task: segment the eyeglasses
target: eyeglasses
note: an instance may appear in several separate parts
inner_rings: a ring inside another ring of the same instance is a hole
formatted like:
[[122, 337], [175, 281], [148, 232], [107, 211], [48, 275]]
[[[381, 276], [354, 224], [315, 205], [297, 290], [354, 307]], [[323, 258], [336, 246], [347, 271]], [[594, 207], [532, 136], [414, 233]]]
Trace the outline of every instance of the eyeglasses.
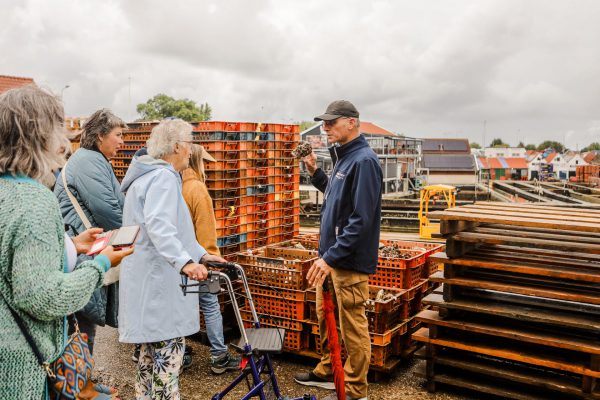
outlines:
[[325, 121], [324, 119], [323, 123], [323, 127], [333, 127], [337, 122], [338, 121], [342, 119], [348, 119], [351, 117], [339, 117], [333, 120]]

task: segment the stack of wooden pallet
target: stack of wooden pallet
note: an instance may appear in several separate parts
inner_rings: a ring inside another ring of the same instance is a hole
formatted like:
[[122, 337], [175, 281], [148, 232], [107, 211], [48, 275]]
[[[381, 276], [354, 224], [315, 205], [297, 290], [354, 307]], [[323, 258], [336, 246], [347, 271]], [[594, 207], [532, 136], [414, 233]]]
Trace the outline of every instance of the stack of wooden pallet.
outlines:
[[444, 264], [444, 272], [433, 275], [431, 279], [443, 284], [442, 288], [427, 296], [423, 303], [436, 307], [438, 311], [424, 310], [417, 317], [429, 328], [420, 328], [412, 338], [427, 345], [417, 354], [427, 360], [424, 374], [429, 390], [434, 391], [439, 382], [514, 399], [600, 399], [600, 389], [597, 381], [600, 376], [600, 210], [526, 204], [478, 203], [473, 205], [449, 209], [436, 215], [441, 221], [441, 233], [447, 240], [446, 252], [431, 256]]

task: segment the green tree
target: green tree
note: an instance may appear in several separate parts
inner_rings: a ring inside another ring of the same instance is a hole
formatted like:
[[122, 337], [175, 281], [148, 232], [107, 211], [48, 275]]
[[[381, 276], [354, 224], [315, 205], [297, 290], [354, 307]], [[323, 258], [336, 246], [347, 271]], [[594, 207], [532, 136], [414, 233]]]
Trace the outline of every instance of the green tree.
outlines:
[[525, 149], [528, 150], [536, 150], [536, 146], [533, 144], [529, 144], [525, 146]]
[[600, 143], [596, 142], [593, 142], [586, 147], [581, 150], [583, 152], [592, 151], [596, 150], [596, 151], [600, 150]]
[[520, 141], [517, 146], [519, 148], [524, 148], [525, 146], [525, 144], [521, 141]]
[[548, 148], [551, 148], [560, 153], [564, 152], [565, 148], [563, 144], [559, 142], [555, 141], [550, 141], [548, 140], [543, 142], [539, 145], [538, 146], [537, 150], [542, 151]]
[[193, 100], [185, 99], [175, 99], [164, 94], [158, 94], [144, 103], [138, 104], [136, 108], [142, 120], [158, 120], [170, 117], [180, 118], [186, 121], [205, 121], [211, 119], [212, 110], [208, 103], [197, 105]]
[[295, 123], [300, 125], [300, 132], [302, 132], [316, 125], [319, 122], [311, 121], [300, 121], [298, 122]]
[[478, 143], [474, 142], [471, 142], [470, 145], [471, 148], [476, 149], [481, 149], [481, 147]]
[[490, 147], [509, 147], [508, 144], [504, 143], [500, 138], [497, 138], [493, 139], [490, 145]]

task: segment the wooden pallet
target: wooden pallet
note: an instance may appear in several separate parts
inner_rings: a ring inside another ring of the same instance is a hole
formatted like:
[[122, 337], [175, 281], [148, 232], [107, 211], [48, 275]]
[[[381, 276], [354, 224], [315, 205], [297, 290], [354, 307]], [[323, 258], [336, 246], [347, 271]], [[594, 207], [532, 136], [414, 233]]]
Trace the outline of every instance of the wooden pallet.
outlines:
[[441, 219], [441, 235], [447, 239], [446, 252], [432, 255], [432, 261], [444, 264], [444, 273], [439, 272], [430, 277], [431, 281], [443, 285], [423, 299], [423, 303], [433, 308], [421, 312], [417, 318], [429, 328], [420, 328], [412, 337], [426, 346], [421, 354], [427, 361], [424, 375], [431, 391], [440, 382], [516, 399], [567, 398], [600, 399], [600, 279], [600, 210], [526, 204], [477, 203], [436, 213], [432, 217]]

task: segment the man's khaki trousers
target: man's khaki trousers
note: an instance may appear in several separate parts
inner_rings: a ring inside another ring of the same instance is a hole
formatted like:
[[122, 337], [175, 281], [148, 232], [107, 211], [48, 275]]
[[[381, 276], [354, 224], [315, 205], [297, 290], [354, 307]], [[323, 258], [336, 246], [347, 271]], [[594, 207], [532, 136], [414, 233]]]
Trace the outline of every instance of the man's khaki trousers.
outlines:
[[[366, 397], [368, 388], [367, 377], [371, 355], [371, 347], [368, 329], [368, 323], [365, 312], [365, 304], [369, 297], [368, 280], [368, 274], [342, 269], [334, 269], [331, 274], [335, 293], [332, 297], [337, 305], [337, 312], [336, 319], [339, 323], [341, 338], [348, 354], [344, 367], [346, 390], [346, 394], [353, 398], [359, 398]], [[327, 329], [322, 308], [322, 287], [317, 287], [316, 303], [321, 345], [323, 354], [320, 362], [312, 372], [316, 375], [325, 379], [331, 378], [333, 374], [330, 356], [330, 351], [327, 336]]]

